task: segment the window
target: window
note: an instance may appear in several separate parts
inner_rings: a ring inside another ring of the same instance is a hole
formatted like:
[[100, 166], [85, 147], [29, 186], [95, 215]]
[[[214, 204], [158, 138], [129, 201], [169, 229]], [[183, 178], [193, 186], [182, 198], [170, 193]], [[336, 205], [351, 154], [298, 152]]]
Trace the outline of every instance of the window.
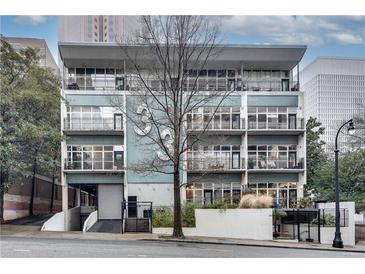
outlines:
[[67, 148], [67, 157], [66, 162], [65, 169], [82, 170], [121, 170], [123, 167], [123, 153], [124, 151], [123, 146], [82, 145], [68, 145]]
[[242, 188], [240, 183], [217, 183], [206, 182], [202, 183], [188, 183], [186, 189], [186, 197], [187, 201], [192, 202], [199, 204], [207, 204], [221, 202], [222, 200], [228, 203], [233, 203], [238, 204], [241, 198], [242, 194]]
[[257, 146], [248, 146], [248, 169], [279, 169], [298, 168], [297, 163], [296, 157], [297, 153], [297, 145], [259, 145]]

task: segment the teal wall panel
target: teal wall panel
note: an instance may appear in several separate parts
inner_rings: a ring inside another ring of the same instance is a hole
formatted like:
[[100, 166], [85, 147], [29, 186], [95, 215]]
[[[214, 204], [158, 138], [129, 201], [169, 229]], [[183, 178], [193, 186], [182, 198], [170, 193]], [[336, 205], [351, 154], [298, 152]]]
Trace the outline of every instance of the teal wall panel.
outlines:
[[298, 136], [292, 135], [288, 135], [264, 136], [250, 135], [252, 136], [248, 136], [248, 145], [265, 145], [263, 144], [270, 145], [276, 145], [285, 144], [289, 145], [292, 144], [298, 144]]
[[112, 174], [95, 174], [80, 173], [76, 174], [68, 174], [66, 175], [66, 179], [68, 184], [111, 184], [109, 183], [122, 184], [124, 181], [124, 174], [116, 174], [118, 175]]
[[252, 107], [257, 106], [280, 106], [297, 107], [298, 105], [298, 95], [249, 95], [247, 99], [247, 105]]
[[237, 182], [237, 183], [241, 182], [241, 175], [240, 173], [228, 174], [222, 174], [218, 173], [210, 174], [196, 174], [188, 173], [187, 177], [187, 181], [190, 182], [197, 182], [195, 183], [202, 182], [222, 183], [233, 183]]
[[253, 183], [271, 183], [290, 182], [297, 182], [299, 181], [298, 174], [296, 173], [263, 173], [261, 174], [249, 174], [248, 177], [248, 184]]
[[124, 136], [69, 136], [65, 142], [69, 145], [94, 145], [92, 144], [99, 145], [123, 145], [124, 139], [123, 141]]
[[112, 106], [117, 104], [120, 105], [123, 103], [123, 96], [105, 95], [95, 95], [85, 94], [82, 94], [78, 95], [66, 95], [66, 99], [70, 105], [75, 105], [96, 106]]

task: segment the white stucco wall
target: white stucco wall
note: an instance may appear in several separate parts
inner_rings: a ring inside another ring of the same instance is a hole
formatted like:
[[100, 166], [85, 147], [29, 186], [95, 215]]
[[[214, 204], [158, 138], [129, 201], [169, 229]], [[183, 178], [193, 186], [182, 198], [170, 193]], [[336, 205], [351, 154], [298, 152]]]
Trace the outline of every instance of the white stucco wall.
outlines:
[[[353, 246], [355, 245], [355, 222], [354, 218], [355, 212], [355, 202], [340, 202], [340, 209], [348, 209], [348, 227], [340, 227], [341, 235], [344, 245]], [[320, 234], [322, 244], [332, 244], [334, 239], [335, 231], [335, 227], [321, 227], [321, 236]], [[317, 208], [323, 209], [321, 208], [335, 209], [335, 203], [319, 203]]]
[[273, 240], [272, 221], [272, 209], [228, 209], [224, 210], [214, 209], [197, 209], [195, 212], [196, 220], [197, 236], [218, 237], [223, 237], [244, 239], [265, 240]]
[[147, 184], [136, 184], [128, 184], [128, 196], [137, 196], [137, 200], [147, 202], [152, 200], [153, 207], [160, 206], [173, 206], [173, 184], [159, 184], [155, 183]]
[[[259, 240], [273, 240], [272, 219], [272, 209], [228, 209], [224, 210], [216, 209], [195, 209], [196, 224], [196, 228], [183, 228], [184, 235], [187, 236], [222, 237], [229, 238], [248, 239]], [[153, 233], [160, 234], [172, 234], [172, 228], [153, 228]]]

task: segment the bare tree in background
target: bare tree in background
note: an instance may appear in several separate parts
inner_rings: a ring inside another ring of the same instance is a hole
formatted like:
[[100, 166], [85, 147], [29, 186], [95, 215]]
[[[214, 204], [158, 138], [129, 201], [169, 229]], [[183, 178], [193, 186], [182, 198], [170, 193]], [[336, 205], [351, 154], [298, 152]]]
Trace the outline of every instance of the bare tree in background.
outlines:
[[[124, 107], [117, 97], [114, 104], [120, 107], [133, 125], [137, 136], [142, 140], [141, 145], [148, 155], [153, 155], [126, 168], [142, 172], [156, 172], [173, 175], [174, 219], [173, 237], [184, 237], [182, 229], [181, 203], [182, 171], [186, 170], [185, 153], [204, 135], [216, 112], [228, 95], [232, 93], [234, 89], [226, 86], [220, 90], [216, 87], [209, 88], [208, 83], [199, 78], [199, 71], [206, 70], [209, 62], [219, 56], [220, 50], [218, 43], [218, 27], [202, 16], [141, 16], [143, 30], [134, 42], [127, 45], [121, 43], [120, 47], [126, 59], [126, 70], [129, 78], [125, 83], [133, 102]], [[211, 106], [211, 119], [205, 120], [201, 119], [202, 128], [192, 136], [187, 135], [188, 127], [187, 114], [196, 112], [200, 107]]]

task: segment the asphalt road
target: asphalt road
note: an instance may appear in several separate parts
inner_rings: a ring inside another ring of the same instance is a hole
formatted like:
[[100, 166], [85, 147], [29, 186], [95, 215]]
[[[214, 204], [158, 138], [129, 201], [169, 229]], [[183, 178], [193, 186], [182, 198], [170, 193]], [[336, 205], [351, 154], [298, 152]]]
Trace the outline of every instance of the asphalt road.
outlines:
[[60, 257], [64, 258], [87, 257], [107, 258], [111, 257], [118, 258], [129, 257], [133, 258], [168, 257], [192, 257], [209, 258], [213, 257], [218, 258], [230, 258], [234, 257], [245, 258], [265, 257], [268, 258], [288, 257], [303, 258], [324, 258], [328, 257], [333, 258], [365, 258], [365, 253], [309, 250], [280, 248], [226, 245], [208, 244], [178, 243], [127, 240], [119, 241], [91, 240], [46, 239], [36, 238], [27, 238], [2, 236], [0, 240], [0, 257], [6, 257], [21, 258], [28, 257], [45, 258]]

